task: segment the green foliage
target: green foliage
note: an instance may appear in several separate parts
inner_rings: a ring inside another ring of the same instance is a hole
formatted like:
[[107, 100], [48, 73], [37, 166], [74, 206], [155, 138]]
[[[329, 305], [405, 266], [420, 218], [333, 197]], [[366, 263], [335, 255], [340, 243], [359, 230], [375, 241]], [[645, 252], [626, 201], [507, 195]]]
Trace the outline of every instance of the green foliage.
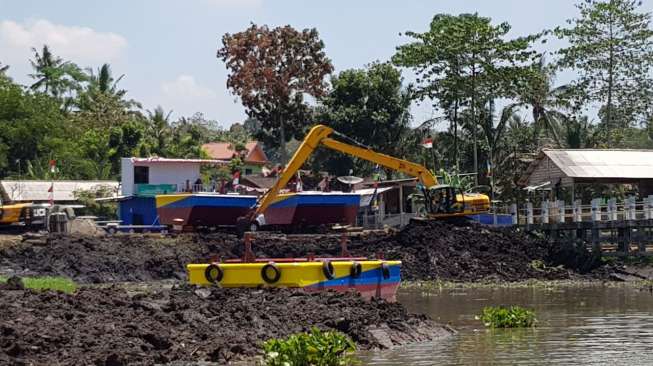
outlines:
[[[401, 72], [388, 63], [374, 63], [364, 70], [346, 70], [331, 78], [332, 89], [329, 94], [320, 99], [322, 106], [318, 111], [318, 119], [336, 130], [377, 151], [393, 156], [405, 156], [408, 145], [401, 143], [406, 134], [410, 132], [410, 91], [403, 89]], [[355, 168], [355, 174], [362, 175], [372, 174], [373, 166], [367, 162], [355, 162], [353, 157], [334, 153], [330, 151], [319, 151], [314, 157], [314, 170], [325, 169], [338, 175], [347, 175], [350, 169]], [[394, 172], [388, 171], [389, 177]]]
[[584, 0], [576, 4], [581, 16], [568, 20], [570, 28], [556, 27], [556, 35], [569, 41], [569, 46], [558, 51], [560, 55], [559, 66], [575, 70], [580, 76], [573, 84], [574, 92], [573, 97], [578, 105], [583, 105], [594, 102], [602, 107], [602, 121], [606, 125], [608, 142], [610, 142], [611, 130], [632, 127], [636, 121], [643, 122], [650, 116], [653, 96], [653, 79], [650, 74], [653, 67], [653, 30], [650, 25], [651, 14], [638, 12], [641, 1], [633, 0]]
[[356, 350], [355, 343], [345, 335], [335, 331], [322, 331], [317, 328], [312, 328], [310, 333], [301, 333], [292, 335], [285, 339], [272, 339], [265, 342], [263, 348], [265, 353], [264, 364], [270, 366], [331, 366], [350, 365], [355, 363], [355, 359], [352, 353]]
[[47, 94], [59, 99], [64, 103], [64, 107], [69, 106], [75, 93], [81, 88], [81, 82], [85, 81], [86, 76], [76, 64], [64, 60], [54, 55], [46, 44], [42, 48], [41, 54], [33, 47], [34, 60], [29, 60], [35, 72], [29, 76], [36, 80], [30, 87], [33, 90], [42, 90]]
[[448, 151], [456, 168], [459, 160], [458, 131], [461, 120], [461, 109], [465, 106], [470, 108], [469, 128], [472, 136], [474, 169], [477, 170], [476, 155], [479, 118], [479, 111], [486, 102], [495, 98], [516, 96], [516, 91], [531, 76], [529, 65], [540, 56], [531, 49], [531, 44], [541, 36], [533, 35], [511, 39], [505, 39], [511, 28], [508, 23], [492, 24], [491, 19], [474, 14], [462, 14], [457, 16], [445, 14], [436, 14], [430, 24], [429, 30], [423, 33], [409, 32], [405, 33], [415, 41], [399, 46], [392, 60], [396, 65], [412, 68], [417, 74], [417, 98], [434, 98], [449, 120], [453, 136], [453, 148]]
[[[73, 63], [55, 56], [50, 48], [45, 46], [42, 51], [36, 52], [33, 62], [35, 83], [29, 89], [17, 84], [0, 72], [0, 177], [40, 179], [115, 179], [119, 176], [120, 158], [131, 156], [148, 156], [152, 154], [164, 157], [198, 158], [206, 156], [201, 149], [202, 144], [212, 141], [232, 141], [246, 142], [250, 137], [245, 129], [235, 132], [221, 130], [215, 121], [206, 120], [200, 113], [171, 122], [171, 113], [159, 107], [146, 115], [142, 112], [140, 103], [126, 97], [127, 91], [118, 86], [124, 75], [114, 77], [109, 64], [104, 64], [96, 70], [87, 69], [86, 73]], [[57, 160], [57, 172], [51, 173], [48, 168], [49, 160]]]
[[79, 190], [73, 192], [75, 199], [85, 206], [81, 211], [80, 215], [85, 215], [96, 216], [105, 220], [110, 219], [116, 219], [117, 205], [115, 202], [98, 202], [94, 199], [101, 198], [110, 197], [118, 193], [112, 191], [106, 187], [100, 186], [99, 188], [91, 190]]
[[[25, 277], [21, 278], [24, 287], [29, 289], [38, 290], [52, 290], [71, 294], [75, 292], [77, 288], [77, 284], [73, 281], [67, 278], [61, 277], [51, 277], [47, 276], [45, 277]], [[6, 283], [8, 278], [0, 276], [0, 283]]]
[[531, 310], [517, 306], [512, 306], [508, 307], [502, 306], [497, 306], [495, 307], [485, 307], [478, 319], [482, 321], [486, 327], [497, 328], [509, 328], [530, 327], [534, 327], [537, 321], [535, 317], [535, 313]]

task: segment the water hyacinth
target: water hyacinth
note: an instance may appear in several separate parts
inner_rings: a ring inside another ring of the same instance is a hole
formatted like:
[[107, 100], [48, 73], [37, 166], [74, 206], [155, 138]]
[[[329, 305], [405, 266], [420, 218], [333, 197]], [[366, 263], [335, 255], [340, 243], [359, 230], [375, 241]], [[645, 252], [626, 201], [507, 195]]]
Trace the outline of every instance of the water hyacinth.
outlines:
[[533, 310], [528, 309], [518, 306], [512, 306], [508, 307], [502, 306], [498, 306], [494, 307], [485, 307], [483, 310], [481, 315], [476, 317], [477, 319], [482, 321], [486, 327], [495, 328], [509, 328], [534, 327], [537, 321]]
[[292, 335], [285, 339], [270, 339], [264, 343], [263, 348], [265, 353], [264, 360], [264, 365], [271, 366], [343, 366], [355, 364], [356, 361], [353, 355], [356, 349], [355, 345], [352, 340], [345, 335], [335, 331], [322, 331], [317, 328], [312, 328], [310, 333], [301, 333]]

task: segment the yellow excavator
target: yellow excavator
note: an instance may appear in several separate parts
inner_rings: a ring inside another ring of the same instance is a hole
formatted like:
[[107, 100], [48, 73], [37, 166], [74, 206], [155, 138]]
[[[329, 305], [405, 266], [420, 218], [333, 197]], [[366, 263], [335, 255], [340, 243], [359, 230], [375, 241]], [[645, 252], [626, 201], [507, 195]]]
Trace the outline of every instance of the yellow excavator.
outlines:
[[238, 232], [255, 231], [259, 227], [265, 225], [264, 215], [266, 210], [277, 198], [280, 190], [284, 188], [317, 147], [321, 146], [365, 160], [419, 179], [421, 193], [420, 202], [423, 202], [420, 214], [420, 219], [444, 220], [487, 212], [490, 207], [490, 200], [488, 196], [480, 193], [466, 193], [459, 188], [448, 185], [438, 184], [437, 178], [425, 167], [419, 164], [397, 158], [373, 151], [370, 147], [365, 146], [325, 125], [316, 125], [310, 130], [274, 185], [259, 200], [254, 210], [248, 215], [238, 220]]
[[39, 213], [34, 211], [33, 203], [25, 203], [3, 204], [0, 198], [0, 231], [7, 230], [16, 230], [20, 226], [26, 226], [30, 225], [35, 215]]

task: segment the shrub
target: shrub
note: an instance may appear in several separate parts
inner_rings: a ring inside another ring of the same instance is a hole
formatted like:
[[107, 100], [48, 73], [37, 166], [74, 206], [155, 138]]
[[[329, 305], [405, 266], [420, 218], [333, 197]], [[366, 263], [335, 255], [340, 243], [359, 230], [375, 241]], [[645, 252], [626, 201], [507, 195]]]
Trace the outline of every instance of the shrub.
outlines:
[[505, 307], [503, 306], [498, 306], [496, 307], [485, 307], [482, 312], [481, 316], [476, 318], [481, 320], [487, 327], [496, 328], [506, 328], [529, 327], [534, 327], [536, 322], [535, 313], [531, 310], [516, 306]]
[[335, 331], [322, 331], [316, 328], [312, 328], [310, 333], [301, 333], [292, 335], [285, 339], [271, 339], [265, 342], [263, 346], [265, 354], [264, 359], [264, 364], [270, 366], [333, 366], [350, 365], [355, 363], [355, 359], [352, 353], [356, 350], [355, 343], [345, 335]]

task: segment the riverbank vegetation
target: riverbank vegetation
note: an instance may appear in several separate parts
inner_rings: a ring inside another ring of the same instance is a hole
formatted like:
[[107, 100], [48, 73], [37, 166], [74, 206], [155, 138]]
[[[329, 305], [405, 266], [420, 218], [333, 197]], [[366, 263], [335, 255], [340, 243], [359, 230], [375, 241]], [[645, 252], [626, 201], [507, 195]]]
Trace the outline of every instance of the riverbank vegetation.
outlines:
[[312, 328], [309, 333], [301, 333], [292, 335], [284, 339], [270, 339], [264, 343], [263, 348], [265, 353], [264, 364], [268, 366], [301, 366], [305, 365], [324, 366], [342, 366], [355, 364], [355, 358], [352, 354], [356, 351], [356, 347], [353, 341], [345, 335], [336, 331], [322, 331], [317, 328]]
[[11, 285], [40, 291], [51, 290], [70, 294], [75, 292], [77, 288], [77, 284], [73, 281], [64, 277], [54, 277], [50, 276], [36, 277], [25, 277], [19, 278], [17, 277], [9, 278], [0, 275], [0, 284], [9, 284]]
[[495, 328], [516, 328], [533, 327], [537, 322], [534, 311], [518, 306], [490, 306], [483, 309], [481, 315], [477, 318], [482, 321], [486, 327]]
[[[56, 50], [41, 44], [34, 50], [32, 82], [27, 85], [18, 85], [8, 75], [11, 65], [0, 65], [0, 178], [61, 179], [116, 179], [121, 156], [202, 157], [201, 144], [210, 141], [231, 141], [236, 148], [251, 137], [263, 141], [273, 162], [283, 162], [287, 143], [294, 143], [318, 120], [379, 151], [422, 163], [453, 179], [461, 172], [478, 172], [477, 176], [457, 183], [470, 187], [476, 183], [495, 185], [496, 198], [506, 201], [515, 200], [524, 194], [514, 183], [540, 148], [653, 148], [653, 33], [650, 14], [642, 12], [636, 0], [591, 0], [578, 2], [577, 11], [566, 23], [561, 17], [559, 26], [533, 34], [515, 35], [508, 21], [499, 23], [480, 14], [435, 14], [425, 31], [407, 31], [390, 60], [371, 60], [366, 68], [335, 71], [317, 29], [296, 30], [289, 26], [274, 28], [253, 24], [242, 32], [224, 35], [217, 55], [229, 71], [227, 87], [241, 100], [250, 118], [227, 129], [200, 114], [173, 118], [166, 107], [146, 108], [120, 86], [129, 75], [116, 74], [109, 64], [83, 66], [56, 56]], [[373, 174], [375, 166], [347, 157], [317, 153], [310, 165], [314, 169], [328, 169], [332, 174]], [[436, 114], [423, 121], [410, 113], [415, 102], [432, 106]], [[429, 136], [435, 139], [434, 150], [422, 149], [420, 143]], [[302, 55], [302, 67], [285, 61], [288, 55]], [[57, 171], [49, 172], [48, 161], [57, 160]], [[415, 81], [408, 84], [403, 75], [416, 76]], [[558, 50], [548, 41], [561, 39]]]

